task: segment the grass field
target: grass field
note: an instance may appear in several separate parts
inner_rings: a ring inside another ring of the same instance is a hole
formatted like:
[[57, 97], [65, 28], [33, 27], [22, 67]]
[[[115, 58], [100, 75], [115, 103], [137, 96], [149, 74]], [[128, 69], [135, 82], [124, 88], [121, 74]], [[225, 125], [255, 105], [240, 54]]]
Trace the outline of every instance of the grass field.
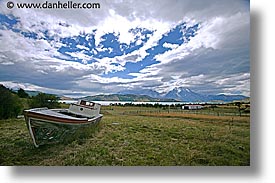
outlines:
[[47, 145], [35, 148], [28, 133], [24, 119], [9, 119], [0, 121], [0, 165], [54, 165], [108, 166], [143, 166], [150, 165], [157, 166], [161, 165], [170, 166], [195, 165], [206, 166], [219, 165], [250, 166], [250, 120], [249, 113], [241, 117], [237, 115], [237, 109], [233, 107], [217, 107], [215, 111], [206, 109], [199, 111], [168, 110], [142, 107], [103, 106], [102, 111], [104, 116], [100, 124], [95, 131], [85, 138], [77, 139], [66, 144], [61, 144]]

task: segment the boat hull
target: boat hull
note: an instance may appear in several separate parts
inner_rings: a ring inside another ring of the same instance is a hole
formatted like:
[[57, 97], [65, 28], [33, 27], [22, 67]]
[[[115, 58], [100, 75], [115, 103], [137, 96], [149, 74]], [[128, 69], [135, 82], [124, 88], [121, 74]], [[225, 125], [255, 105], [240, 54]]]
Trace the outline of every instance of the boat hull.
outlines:
[[38, 114], [33, 112], [25, 112], [25, 119], [27, 126], [29, 132], [35, 146], [35, 147], [39, 147], [40, 145], [51, 144], [55, 143], [66, 142], [78, 137], [79, 135], [84, 136], [87, 132], [91, 132], [97, 125], [100, 121], [103, 116], [100, 114], [92, 118], [73, 119], [69, 119], [60, 117], [59, 118], [45, 115]]

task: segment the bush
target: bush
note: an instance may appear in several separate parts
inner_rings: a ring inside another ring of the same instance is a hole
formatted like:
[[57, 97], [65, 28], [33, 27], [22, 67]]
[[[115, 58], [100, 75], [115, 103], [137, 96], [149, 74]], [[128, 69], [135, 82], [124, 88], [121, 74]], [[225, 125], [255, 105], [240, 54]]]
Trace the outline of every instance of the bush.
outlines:
[[20, 113], [22, 109], [22, 105], [19, 99], [19, 97], [14, 94], [8, 89], [2, 85], [0, 85], [0, 119], [6, 119], [14, 117], [17, 117], [19, 113]]
[[36, 108], [43, 107], [52, 108], [56, 108], [60, 107], [60, 104], [58, 102], [58, 98], [54, 95], [42, 93], [40, 93], [36, 96], [32, 97], [32, 98], [29, 105], [32, 108]]
[[21, 98], [28, 98], [29, 96], [25, 91], [25, 90], [21, 88], [17, 91], [17, 95]]

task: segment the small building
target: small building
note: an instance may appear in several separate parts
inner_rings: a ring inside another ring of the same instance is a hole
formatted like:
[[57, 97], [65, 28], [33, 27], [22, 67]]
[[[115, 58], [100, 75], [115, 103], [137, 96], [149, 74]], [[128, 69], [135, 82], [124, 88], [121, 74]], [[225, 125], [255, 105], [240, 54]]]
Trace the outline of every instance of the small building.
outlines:
[[186, 105], [182, 106], [182, 109], [192, 110], [196, 110], [204, 108], [204, 106], [196, 104], [192, 104], [194, 105], [191, 104], [190, 105]]

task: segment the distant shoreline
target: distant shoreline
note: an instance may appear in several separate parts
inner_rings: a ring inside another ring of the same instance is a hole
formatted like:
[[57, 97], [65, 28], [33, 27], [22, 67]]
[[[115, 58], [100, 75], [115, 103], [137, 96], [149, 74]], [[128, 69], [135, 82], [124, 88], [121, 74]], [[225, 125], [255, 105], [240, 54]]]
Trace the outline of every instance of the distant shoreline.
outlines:
[[[157, 104], [168, 105], [183, 104], [225, 104], [230, 102], [179, 102], [181, 101], [175, 102], [171, 102], [167, 101], [166, 103], [165, 101], [159, 102], [160, 101], [153, 102], [145, 102], [139, 101], [141, 102], [135, 101], [92, 101], [98, 103], [102, 105], [108, 106], [112, 104], [121, 104], [123, 105], [127, 103], [138, 104]], [[75, 103], [78, 101], [76, 100], [60, 100], [57, 102], [68, 104]]]

